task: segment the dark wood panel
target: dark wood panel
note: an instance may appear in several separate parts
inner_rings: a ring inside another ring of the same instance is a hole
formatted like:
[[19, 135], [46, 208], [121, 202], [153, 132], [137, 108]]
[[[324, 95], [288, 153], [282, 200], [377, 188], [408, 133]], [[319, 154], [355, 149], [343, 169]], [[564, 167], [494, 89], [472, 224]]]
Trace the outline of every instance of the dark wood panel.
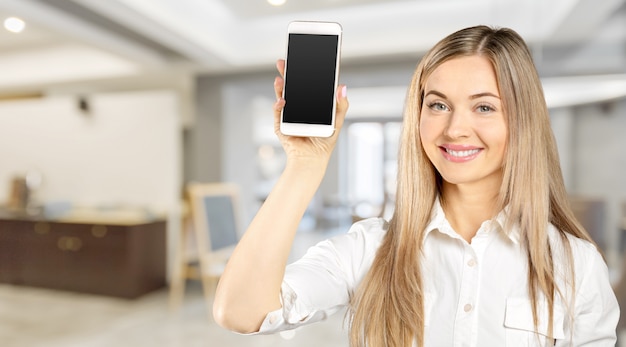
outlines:
[[165, 286], [166, 267], [165, 256], [166, 246], [165, 221], [160, 221], [136, 225], [119, 225], [66, 223], [47, 221], [9, 220], [0, 218], [0, 282], [35, 286], [97, 294], [133, 298]]

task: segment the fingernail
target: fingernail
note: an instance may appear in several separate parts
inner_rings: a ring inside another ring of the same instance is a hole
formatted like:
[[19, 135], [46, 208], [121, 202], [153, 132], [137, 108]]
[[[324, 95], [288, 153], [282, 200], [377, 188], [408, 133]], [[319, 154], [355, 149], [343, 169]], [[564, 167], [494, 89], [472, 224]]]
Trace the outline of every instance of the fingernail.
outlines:
[[341, 90], [341, 92], [342, 98], [346, 98], [347, 96], [347, 86], [344, 85]]

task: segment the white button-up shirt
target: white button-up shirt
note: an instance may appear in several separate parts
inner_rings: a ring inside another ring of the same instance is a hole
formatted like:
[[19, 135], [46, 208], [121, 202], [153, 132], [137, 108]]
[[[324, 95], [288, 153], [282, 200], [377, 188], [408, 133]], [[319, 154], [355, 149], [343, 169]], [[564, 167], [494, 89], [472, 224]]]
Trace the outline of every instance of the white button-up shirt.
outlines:
[[[484, 222], [469, 244], [451, 228], [438, 202], [433, 209], [433, 217], [427, 228], [424, 243], [423, 275], [425, 296], [425, 346], [475, 346], [479, 347], [546, 346], [548, 308], [542, 300], [538, 306], [539, 321], [537, 330], [533, 323], [531, 302], [528, 295], [528, 268], [527, 257], [519, 242], [519, 230], [504, 231], [504, 213], [494, 220]], [[281, 293], [282, 309], [268, 313], [258, 333], [271, 333], [318, 321], [344, 308], [370, 268], [379, 246], [386, 232], [386, 224], [382, 219], [374, 218], [355, 223], [348, 233], [322, 242], [308, 250], [305, 256], [287, 267]], [[569, 236], [574, 262], [576, 297], [571, 320], [566, 307], [568, 303], [555, 298], [553, 332], [557, 346], [615, 346], [619, 308], [608, 278], [607, 266], [594, 246], [588, 242]], [[567, 273], [566, 258], [561, 240], [554, 227], [550, 224], [549, 233], [555, 264], [555, 273]], [[560, 280], [558, 284], [565, 294], [568, 289]]]

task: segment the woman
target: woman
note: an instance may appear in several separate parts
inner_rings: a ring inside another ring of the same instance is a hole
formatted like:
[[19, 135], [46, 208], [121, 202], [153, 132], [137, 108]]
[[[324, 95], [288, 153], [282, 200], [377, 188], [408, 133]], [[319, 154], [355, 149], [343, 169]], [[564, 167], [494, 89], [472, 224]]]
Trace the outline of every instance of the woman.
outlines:
[[[320, 243], [284, 271], [289, 252], [299, 221], [321, 180], [339, 132], [327, 139], [285, 137], [277, 132], [288, 158], [285, 170], [236, 249], [219, 284], [213, 313], [220, 325], [239, 332], [273, 332], [317, 321], [348, 305], [349, 309], [351, 346], [571, 346], [615, 346], [619, 309], [608, 280], [607, 267], [593, 242], [574, 217], [568, 203], [542, 88], [526, 44], [513, 30], [479, 26], [458, 31], [440, 41], [420, 60], [407, 95], [399, 159], [395, 213], [388, 224], [380, 219], [369, 219], [356, 223], [347, 234]], [[338, 131], [342, 124], [348, 104], [344, 85], [337, 96]], [[285, 102], [280, 98], [283, 82], [277, 77], [274, 85], [278, 99], [275, 108], [275, 123]]]

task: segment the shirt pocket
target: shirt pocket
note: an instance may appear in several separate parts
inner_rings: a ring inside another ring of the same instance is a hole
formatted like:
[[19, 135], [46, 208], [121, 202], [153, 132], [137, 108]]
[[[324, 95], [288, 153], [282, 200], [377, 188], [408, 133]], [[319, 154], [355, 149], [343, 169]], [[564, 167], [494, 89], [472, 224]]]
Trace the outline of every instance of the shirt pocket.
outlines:
[[[538, 323], [536, 327], [533, 322], [532, 307], [532, 303], [530, 299], [526, 298], [508, 298], [506, 302], [506, 309], [504, 322], [506, 338], [506, 347], [549, 346], [553, 345], [552, 340], [548, 335], [548, 322], [549, 312], [546, 300], [540, 300], [538, 307]], [[564, 311], [562, 307], [559, 303], [554, 303], [553, 328], [552, 335], [557, 340], [564, 339], [565, 335], [564, 330]]]

